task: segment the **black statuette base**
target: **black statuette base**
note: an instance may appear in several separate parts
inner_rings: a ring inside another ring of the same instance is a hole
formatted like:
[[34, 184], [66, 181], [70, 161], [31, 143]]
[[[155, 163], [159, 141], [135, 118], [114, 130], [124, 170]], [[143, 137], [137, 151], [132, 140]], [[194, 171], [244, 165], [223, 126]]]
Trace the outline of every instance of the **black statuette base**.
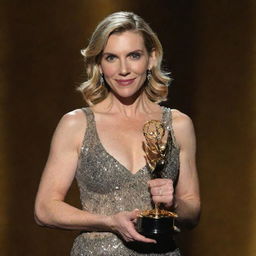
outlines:
[[149, 238], [153, 238], [156, 239], [162, 237], [171, 235], [175, 233], [174, 222], [175, 217], [173, 217], [169, 216], [156, 218], [156, 217], [139, 216], [137, 220], [137, 231], [141, 234]]

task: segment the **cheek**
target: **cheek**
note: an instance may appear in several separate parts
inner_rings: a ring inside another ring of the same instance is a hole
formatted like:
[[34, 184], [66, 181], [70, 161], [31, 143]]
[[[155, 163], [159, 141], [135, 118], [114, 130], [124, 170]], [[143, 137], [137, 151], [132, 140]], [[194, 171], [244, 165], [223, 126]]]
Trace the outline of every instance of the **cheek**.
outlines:
[[139, 63], [135, 65], [134, 65], [133, 69], [135, 73], [136, 72], [138, 74], [145, 74], [148, 68], [148, 64], [146, 63]]
[[116, 68], [115, 65], [101, 65], [101, 67], [105, 77], [110, 77], [116, 74], [117, 70], [117, 66]]

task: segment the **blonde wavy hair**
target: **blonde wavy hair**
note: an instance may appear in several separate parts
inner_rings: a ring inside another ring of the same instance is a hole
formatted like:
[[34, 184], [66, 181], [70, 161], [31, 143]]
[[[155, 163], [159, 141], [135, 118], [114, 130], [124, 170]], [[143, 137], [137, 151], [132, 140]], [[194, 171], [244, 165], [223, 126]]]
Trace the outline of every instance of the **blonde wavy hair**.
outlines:
[[86, 49], [81, 50], [82, 55], [84, 56], [86, 73], [86, 81], [79, 86], [78, 90], [82, 92], [85, 101], [88, 106], [91, 106], [104, 100], [107, 96], [110, 88], [102, 83], [101, 74], [99, 66], [104, 48], [110, 35], [127, 31], [139, 32], [142, 36], [144, 40], [145, 46], [150, 56], [153, 50], [156, 56], [156, 62], [151, 70], [151, 78], [147, 80], [147, 84], [144, 88], [147, 97], [152, 101], [158, 103], [167, 99], [168, 91], [168, 86], [171, 80], [168, 73], [162, 70], [161, 68], [163, 53], [162, 46], [157, 36], [145, 21], [139, 16], [131, 12], [117, 12], [108, 16], [98, 24], [93, 34]]

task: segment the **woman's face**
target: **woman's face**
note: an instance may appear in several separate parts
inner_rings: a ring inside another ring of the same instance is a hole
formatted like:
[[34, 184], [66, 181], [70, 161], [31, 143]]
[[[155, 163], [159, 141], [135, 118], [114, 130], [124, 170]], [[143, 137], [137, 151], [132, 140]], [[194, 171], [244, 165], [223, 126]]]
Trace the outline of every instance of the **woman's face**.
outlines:
[[119, 97], [124, 98], [129, 98], [135, 96], [139, 91], [145, 81], [146, 77], [147, 69], [151, 69], [153, 65], [154, 57], [154, 52], [149, 55], [145, 46], [143, 38], [140, 33], [132, 31], [128, 31], [116, 34], [112, 34], [109, 38], [105, 47], [103, 51], [102, 57], [100, 65], [100, 69], [103, 74], [106, 81], [110, 87], [113, 93]]

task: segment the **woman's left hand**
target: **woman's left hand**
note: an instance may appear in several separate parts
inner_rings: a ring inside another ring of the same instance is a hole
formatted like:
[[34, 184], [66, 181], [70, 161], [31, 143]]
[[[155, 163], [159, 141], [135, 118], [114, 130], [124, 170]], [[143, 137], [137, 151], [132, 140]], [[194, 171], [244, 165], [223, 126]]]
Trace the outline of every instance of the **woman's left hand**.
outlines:
[[152, 199], [154, 203], [163, 203], [167, 208], [172, 206], [173, 204], [174, 199], [173, 194], [174, 191], [173, 186], [173, 181], [170, 179], [166, 179], [158, 178], [148, 181], [148, 183], [149, 189], [152, 196]]

